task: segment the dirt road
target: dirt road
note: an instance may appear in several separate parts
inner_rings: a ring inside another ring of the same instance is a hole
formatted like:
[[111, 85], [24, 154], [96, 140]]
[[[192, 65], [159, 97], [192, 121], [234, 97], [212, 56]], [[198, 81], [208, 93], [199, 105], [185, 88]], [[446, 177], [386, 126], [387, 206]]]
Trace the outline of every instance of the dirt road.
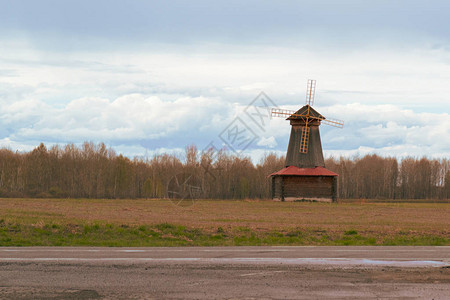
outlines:
[[130, 298], [210, 299], [215, 298], [275, 299], [348, 298], [446, 299], [450, 293], [450, 247], [229, 247], [207, 248], [32, 248], [0, 248], [0, 298], [28, 299], [37, 298], [71, 298], [75, 299]]

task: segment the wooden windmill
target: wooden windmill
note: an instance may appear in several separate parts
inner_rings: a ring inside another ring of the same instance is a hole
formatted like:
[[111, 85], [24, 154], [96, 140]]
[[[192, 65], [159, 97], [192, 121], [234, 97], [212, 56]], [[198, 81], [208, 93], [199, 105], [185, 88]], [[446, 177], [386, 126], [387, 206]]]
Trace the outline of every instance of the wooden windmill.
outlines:
[[287, 117], [292, 127], [285, 163], [286, 168], [272, 174], [272, 194], [273, 198], [278, 198], [285, 201], [285, 198], [298, 199], [326, 200], [335, 201], [337, 196], [337, 182], [336, 178], [337, 174], [325, 169], [323, 154], [320, 136], [319, 127], [322, 123], [340, 128], [343, 128], [343, 121], [326, 118], [313, 108], [316, 85], [316, 80], [308, 80], [306, 96], [306, 105], [296, 111], [275, 108], [271, 109], [271, 116], [276, 117]]

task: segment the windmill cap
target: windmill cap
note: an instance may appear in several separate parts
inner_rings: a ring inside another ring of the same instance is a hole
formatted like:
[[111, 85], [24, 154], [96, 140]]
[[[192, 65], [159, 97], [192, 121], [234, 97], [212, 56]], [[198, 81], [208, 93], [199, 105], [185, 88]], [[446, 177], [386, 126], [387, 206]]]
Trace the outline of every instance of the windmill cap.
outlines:
[[[325, 119], [325, 117], [323, 116], [309, 105], [305, 105], [297, 111], [296, 112], [295, 114], [306, 115], [308, 112], [308, 107], [309, 109], [309, 116], [315, 118], [321, 119]], [[302, 119], [302, 117], [298, 116], [291, 115], [291, 116], [286, 119], [289, 120], [293, 120]]]

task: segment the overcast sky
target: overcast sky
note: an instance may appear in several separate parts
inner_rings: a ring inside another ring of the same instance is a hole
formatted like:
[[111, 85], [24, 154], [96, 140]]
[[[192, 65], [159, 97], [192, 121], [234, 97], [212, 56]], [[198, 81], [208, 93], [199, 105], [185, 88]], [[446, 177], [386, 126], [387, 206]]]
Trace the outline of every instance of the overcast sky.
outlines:
[[[326, 156], [377, 154], [381, 155], [450, 158], [450, 1], [229, 1], [115, 1], [109, 0], [87, 1], [12, 1], [0, 0], [0, 146], [21, 151], [34, 149], [40, 142], [62, 145], [86, 141], [101, 142], [130, 157], [182, 151], [186, 145], [195, 144], [201, 149], [211, 145], [241, 152], [257, 161], [263, 154], [272, 151], [282, 154], [286, 151], [290, 132], [289, 122], [282, 119], [269, 119], [254, 114], [265, 112], [248, 106], [262, 92], [266, 93], [252, 103], [257, 108], [265, 104], [295, 110], [304, 105], [307, 79], [317, 79], [315, 108], [326, 117], [345, 120], [344, 130], [321, 125], [322, 144]], [[247, 136], [241, 140], [232, 134], [246, 129]]]

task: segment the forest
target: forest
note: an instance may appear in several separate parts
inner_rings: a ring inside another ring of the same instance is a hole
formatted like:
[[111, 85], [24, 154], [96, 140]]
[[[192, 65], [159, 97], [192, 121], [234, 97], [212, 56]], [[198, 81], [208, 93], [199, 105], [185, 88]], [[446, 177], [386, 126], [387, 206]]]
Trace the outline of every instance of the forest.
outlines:
[[[43, 143], [30, 152], [15, 152], [9, 149], [0, 149], [0, 197], [77, 198], [162, 198], [167, 197], [168, 185], [177, 174], [191, 174], [200, 181], [203, 188], [201, 197], [219, 199], [270, 198], [270, 179], [266, 176], [284, 167], [284, 157], [268, 154], [257, 164], [253, 164], [250, 158], [237, 156], [225, 151], [216, 152], [212, 150], [201, 152], [193, 145], [185, 147], [185, 155], [156, 155], [150, 158], [137, 158], [131, 159], [119, 154], [102, 143], [85, 142], [81, 147], [70, 144], [63, 147], [56, 145], [48, 148]], [[448, 159], [436, 159], [407, 157], [401, 160], [393, 157], [382, 157], [374, 154], [361, 157], [347, 158], [343, 157], [325, 159], [326, 168], [338, 173], [339, 198], [402, 199], [450, 199], [450, 164]]]

